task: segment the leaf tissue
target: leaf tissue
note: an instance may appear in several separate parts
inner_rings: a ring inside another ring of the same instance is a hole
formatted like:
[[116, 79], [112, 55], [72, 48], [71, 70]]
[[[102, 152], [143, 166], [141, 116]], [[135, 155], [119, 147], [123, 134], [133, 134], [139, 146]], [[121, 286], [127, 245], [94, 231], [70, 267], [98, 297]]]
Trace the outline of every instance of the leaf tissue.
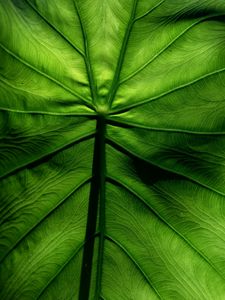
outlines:
[[0, 0], [0, 263], [0, 300], [225, 300], [225, 50], [225, 0]]

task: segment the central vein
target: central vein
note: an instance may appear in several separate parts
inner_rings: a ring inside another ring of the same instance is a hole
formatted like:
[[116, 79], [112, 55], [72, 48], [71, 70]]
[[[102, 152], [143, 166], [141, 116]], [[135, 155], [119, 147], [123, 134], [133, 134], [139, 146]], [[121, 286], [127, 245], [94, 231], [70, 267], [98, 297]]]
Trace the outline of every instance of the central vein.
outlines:
[[[134, 0], [130, 18], [125, 32], [114, 76], [106, 103], [104, 101], [102, 104], [99, 98], [96, 102], [96, 94], [92, 71], [89, 59], [87, 41], [85, 44], [86, 66], [92, 93], [92, 98], [97, 114], [97, 120], [95, 141], [93, 161], [93, 169], [88, 212], [85, 242], [82, 265], [80, 286], [79, 295], [79, 300], [88, 300], [90, 291], [93, 260], [96, 232], [96, 227], [98, 215], [98, 208], [99, 210], [99, 240], [98, 251], [97, 266], [96, 285], [94, 297], [95, 300], [99, 300], [101, 296], [102, 269], [103, 263], [104, 246], [105, 226], [105, 189], [106, 167], [105, 147], [106, 125], [105, 114], [106, 116], [111, 107], [118, 88], [118, 84], [128, 42], [135, 19], [136, 8], [138, 0]], [[86, 42], [86, 35], [79, 12], [77, 5], [76, 8], [80, 21], [84, 39]]]
[[[106, 131], [105, 133], [106, 129], [105, 117], [103, 116], [99, 116], [99, 118], [97, 122], [97, 129], [99, 137], [98, 139], [99, 147], [99, 169], [95, 171], [99, 174], [99, 230], [100, 234], [99, 239], [99, 243], [98, 260], [97, 269], [96, 290], [96, 297], [95, 295], [96, 300], [99, 299], [101, 290], [102, 273], [103, 257], [104, 246], [105, 226], [105, 188], [106, 168], [105, 139]], [[96, 138], [96, 143], [97, 141], [97, 136]]]
[[93, 168], [91, 185], [90, 192], [88, 214], [85, 240], [85, 244], [83, 253], [83, 257], [81, 275], [80, 287], [79, 296], [79, 300], [88, 300], [89, 296], [91, 281], [91, 277], [93, 262], [92, 263], [94, 252], [94, 245], [96, 233], [96, 226], [98, 214], [98, 208], [99, 210], [99, 245], [98, 249], [97, 272], [96, 280], [95, 299], [96, 300], [100, 299], [101, 286], [103, 255], [104, 246], [105, 224], [105, 180], [106, 176], [105, 149], [105, 134], [106, 128], [105, 117], [102, 115], [98, 115], [97, 118], [96, 132], [94, 149], [93, 162]]

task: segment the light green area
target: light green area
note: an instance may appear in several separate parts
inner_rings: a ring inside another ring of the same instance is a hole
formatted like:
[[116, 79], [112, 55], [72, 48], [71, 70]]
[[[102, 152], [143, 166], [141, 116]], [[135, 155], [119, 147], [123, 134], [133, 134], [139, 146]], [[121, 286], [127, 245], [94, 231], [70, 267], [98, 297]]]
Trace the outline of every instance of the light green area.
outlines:
[[[225, 50], [225, 0], [16, 0], [0, 0], [0, 254], [0, 300], [89, 300], [79, 298], [83, 250], [86, 244], [85, 237], [89, 201], [99, 199], [91, 281], [87, 286], [90, 300], [225, 300]], [[90, 196], [90, 189], [97, 183], [93, 176], [100, 176], [96, 195]], [[101, 153], [101, 159], [94, 151], [96, 140]], [[96, 139], [96, 122], [100, 133]]]

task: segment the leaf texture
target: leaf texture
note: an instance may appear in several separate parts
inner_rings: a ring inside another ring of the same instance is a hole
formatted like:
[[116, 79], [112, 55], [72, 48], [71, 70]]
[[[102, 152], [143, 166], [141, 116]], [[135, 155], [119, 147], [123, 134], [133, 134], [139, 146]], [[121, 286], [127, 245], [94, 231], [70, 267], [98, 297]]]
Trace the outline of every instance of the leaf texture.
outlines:
[[225, 299], [225, 99], [225, 1], [199, 0], [54, 0], [0, 0], [0, 227], [0, 299], [9, 300], [158, 300], [221, 300]]

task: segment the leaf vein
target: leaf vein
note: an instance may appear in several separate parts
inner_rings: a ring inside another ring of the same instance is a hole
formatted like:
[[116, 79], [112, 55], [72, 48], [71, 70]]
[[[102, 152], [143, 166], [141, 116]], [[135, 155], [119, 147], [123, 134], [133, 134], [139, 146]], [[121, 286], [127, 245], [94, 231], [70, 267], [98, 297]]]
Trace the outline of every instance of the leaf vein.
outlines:
[[87, 36], [86, 31], [83, 25], [83, 23], [79, 9], [78, 5], [75, 0], [73, 0], [74, 7], [78, 17], [80, 23], [82, 35], [83, 37], [85, 51], [84, 58], [89, 81], [91, 95], [92, 95], [93, 104], [96, 104], [97, 96], [96, 86], [94, 80], [93, 72], [92, 67], [90, 62], [90, 58], [89, 53]]
[[44, 158], [54, 154], [58, 152], [58, 151], [62, 151], [68, 147], [72, 146], [73, 144], [85, 139], [93, 137], [94, 133], [95, 132], [91, 131], [90, 132], [84, 135], [79, 137], [72, 141], [70, 141], [63, 145], [59, 147], [58, 147], [52, 151], [50, 151], [47, 153], [45, 153], [37, 158], [33, 159], [21, 164], [20, 165], [13, 168], [11, 170], [0, 175], [0, 179], [2, 179], [8, 176], [13, 174], [13, 173], [31, 165], [34, 163], [35, 163]]
[[[112, 176], [108, 177], [109, 179], [115, 182], [124, 188], [129, 192], [140, 200], [147, 208], [167, 226], [179, 236], [187, 245], [197, 253], [199, 257], [207, 263], [217, 274], [217, 275], [225, 281], [225, 277], [218, 271], [213, 262], [208, 258], [196, 247], [195, 247], [193, 243], [180, 232], [163, 217], [162, 217], [160, 213], [149, 204], [141, 195], [132, 188], [123, 182], [119, 181], [119, 180]], [[155, 186], [154, 189], [158, 189]], [[167, 192], [166, 195], [168, 195]]]
[[111, 108], [118, 86], [119, 77], [121, 72], [122, 67], [124, 60], [127, 46], [134, 22], [134, 21], [136, 10], [138, 0], [134, 0], [133, 5], [132, 12], [126, 30], [122, 43], [122, 47], [121, 47], [119, 56], [113, 80], [111, 86], [107, 101], [109, 105], [110, 109]]
[[67, 42], [82, 56], [84, 56], [84, 54], [82, 50], [77, 46], [73, 43], [71, 42], [69, 38], [54, 25], [35, 7], [30, 1], [31, 0], [25, 0], [30, 7], [47, 23], [51, 28], [55, 31]]
[[159, 131], [166, 132], [179, 133], [198, 135], [225, 135], [225, 131], [212, 132], [202, 131], [194, 131], [176, 128], [163, 128], [153, 127], [147, 126], [132, 122], [126, 122], [126, 121], [112, 118], [111, 119], [109, 115], [108, 120], [111, 125], [117, 126], [120, 125], [124, 126], [133, 127], [146, 130], [153, 131]]
[[138, 154], [131, 150], [112, 138], [107, 136], [107, 140], [116, 150], [118, 147], [122, 149], [125, 153], [134, 157], [136, 157], [161, 169], [172, 173], [180, 176], [203, 187], [206, 188], [212, 192], [214, 192], [220, 195], [225, 196], [225, 193], [222, 192], [208, 185], [201, 182], [195, 178], [191, 178], [190, 176], [172, 169], [164, 166], [157, 163], [153, 160], [145, 158], [144, 158]]
[[4, 44], [0, 43], [0, 47], [6, 52], [17, 60], [21, 63], [33, 70], [44, 77], [53, 82], [67, 91], [71, 94], [81, 99], [81, 104], [83, 104], [85, 103], [88, 107], [93, 108], [90, 102], [87, 100], [82, 96], [71, 89], [56, 79], [45, 73], [40, 70], [23, 59], [21, 58], [3, 45]]
[[0, 263], [4, 261], [10, 254], [17, 245], [23, 240], [36, 228], [48, 217], [57, 209], [63, 204], [64, 204], [69, 197], [79, 189], [91, 180], [91, 177], [86, 179], [81, 182], [76, 186], [62, 199], [44, 215], [43, 215], [41, 219], [40, 219], [32, 226], [17, 239], [14, 244], [11, 245], [11, 246], [5, 254], [0, 260]]
[[130, 74], [120, 81], [119, 85], [120, 85], [132, 78], [138, 74], [162, 54], [171, 46], [178, 40], [187, 32], [195, 26], [202, 22], [217, 16], [224, 16], [224, 14], [215, 14], [208, 17], [205, 17], [201, 18], [186, 28], [177, 36], [168, 44], [164, 47], [150, 59], [144, 64], [135, 71]]
[[149, 103], [155, 101], [168, 95], [179, 90], [190, 86], [208, 77], [212, 76], [217, 75], [225, 71], [225, 68], [222, 68], [206, 74], [205, 74], [189, 82], [176, 87], [165, 92], [160, 94], [144, 100], [140, 100], [139, 102], [129, 105], [128, 105], [123, 108], [113, 110], [112, 109], [110, 113], [111, 115], [120, 113], [125, 112], [133, 108], [136, 108]]
[[120, 243], [113, 238], [107, 234], [106, 236], [105, 234], [105, 238], [109, 241], [113, 243], [121, 250], [125, 253], [127, 257], [131, 260], [137, 269], [142, 275], [148, 283], [152, 288], [159, 299], [163, 299], [162, 297], [156, 288], [153, 284], [148, 276], [141, 267], [138, 263], [125, 247]]

